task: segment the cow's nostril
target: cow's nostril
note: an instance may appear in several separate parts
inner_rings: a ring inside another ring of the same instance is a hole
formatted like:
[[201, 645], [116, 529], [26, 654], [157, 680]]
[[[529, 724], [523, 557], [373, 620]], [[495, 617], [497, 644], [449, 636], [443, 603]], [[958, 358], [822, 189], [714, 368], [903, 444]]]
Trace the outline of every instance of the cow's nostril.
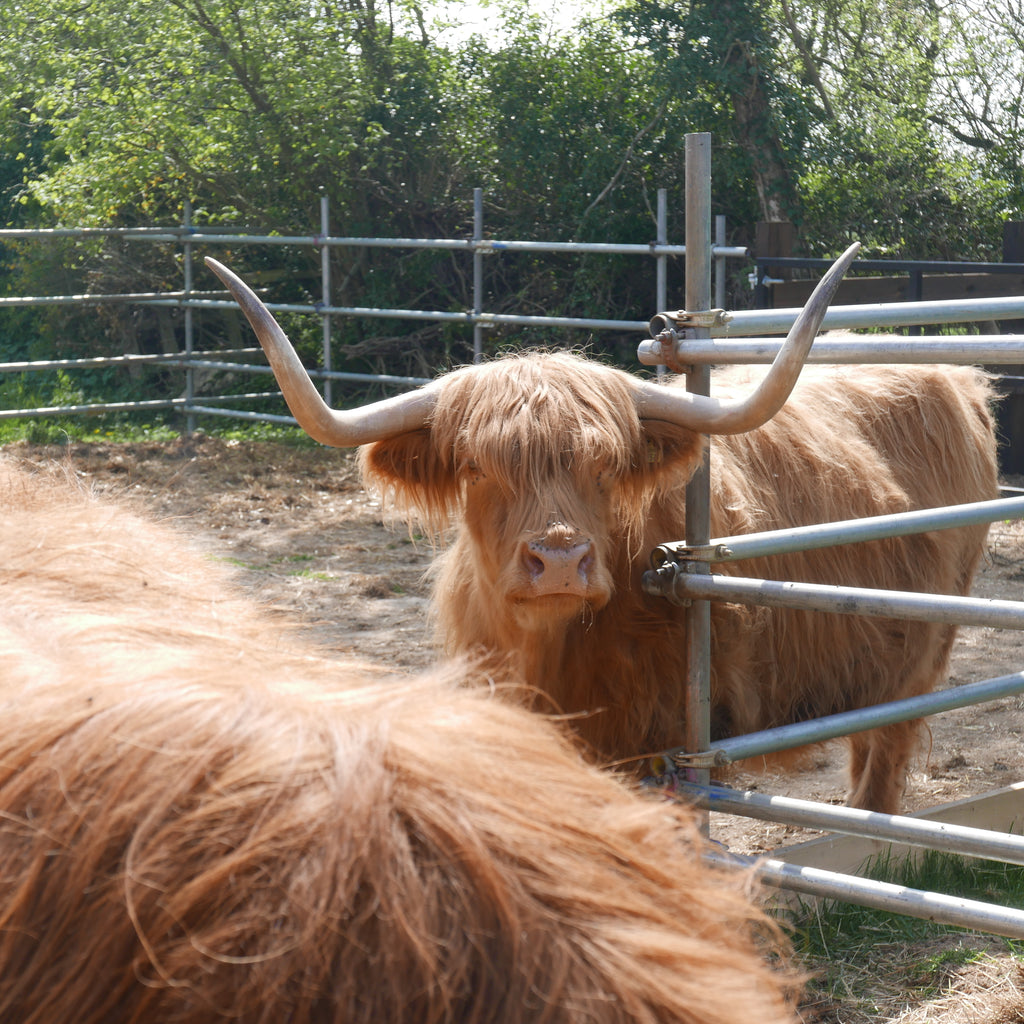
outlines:
[[586, 552], [580, 560], [578, 567], [578, 571], [583, 578], [588, 578], [594, 567], [595, 560], [593, 547], [588, 544]]
[[524, 561], [527, 569], [532, 579], [536, 580], [542, 577], [545, 571], [546, 565], [545, 561], [541, 558], [534, 554], [527, 552], [524, 557]]

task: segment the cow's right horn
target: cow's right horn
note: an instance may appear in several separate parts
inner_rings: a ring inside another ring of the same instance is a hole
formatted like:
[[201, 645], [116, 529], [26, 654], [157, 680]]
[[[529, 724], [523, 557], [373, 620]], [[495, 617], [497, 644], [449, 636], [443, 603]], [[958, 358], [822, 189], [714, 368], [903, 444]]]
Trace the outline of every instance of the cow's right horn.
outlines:
[[735, 434], [752, 430], [765, 423], [784, 405], [794, 386], [835, 291], [860, 248], [860, 243], [854, 243], [835, 262], [818, 284], [796, 319], [767, 374], [750, 395], [741, 399], [721, 400], [643, 381], [637, 387], [636, 404], [641, 418], [672, 422], [708, 434]]
[[314, 439], [324, 444], [337, 447], [355, 446], [396, 436], [423, 426], [434, 408], [436, 384], [432, 383], [413, 391], [352, 410], [332, 410], [318, 392], [285, 333], [261, 300], [237, 275], [214, 259], [207, 257], [205, 262], [228, 288], [251, 324], [270, 363], [289, 408], [302, 428]]

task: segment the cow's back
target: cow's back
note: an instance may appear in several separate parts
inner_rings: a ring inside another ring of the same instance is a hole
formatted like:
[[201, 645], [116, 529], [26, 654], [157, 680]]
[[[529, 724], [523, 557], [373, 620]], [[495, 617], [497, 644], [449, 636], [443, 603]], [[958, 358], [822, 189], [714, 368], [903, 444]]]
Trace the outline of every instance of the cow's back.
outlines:
[[[711, 449], [714, 484], [713, 535], [724, 536], [987, 500], [999, 496], [988, 378], [974, 368], [942, 367], [871, 367], [810, 371], [784, 409], [769, 424], [746, 436], [716, 438]], [[714, 675], [723, 732], [741, 732], [925, 692], [944, 675], [955, 628], [934, 624], [830, 614], [718, 605], [712, 609], [717, 648]], [[988, 527], [976, 526], [735, 563], [720, 569], [732, 575], [953, 595], [968, 594]]]

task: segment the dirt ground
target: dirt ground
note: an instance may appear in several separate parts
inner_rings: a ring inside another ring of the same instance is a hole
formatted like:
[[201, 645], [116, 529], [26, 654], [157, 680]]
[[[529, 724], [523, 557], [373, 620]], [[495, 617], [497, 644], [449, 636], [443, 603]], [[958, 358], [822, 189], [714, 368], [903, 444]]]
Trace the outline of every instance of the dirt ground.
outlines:
[[[428, 586], [423, 577], [433, 555], [430, 544], [411, 537], [403, 523], [388, 524], [377, 501], [361, 489], [352, 456], [342, 451], [259, 442], [226, 441], [199, 434], [170, 443], [38, 445], [7, 445], [6, 454], [36, 464], [64, 461], [73, 473], [96, 490], [135, 500], [157, 516], [175, 522], [214, 558], [237, 566], [239, 580], [266, 600], [299, 615], [317, 641], [332, 649], [416, 670], [434, 658], [426, 617]], [[930, 724], [930, 742], [910, 776], [906, 809], [910, 811], [984, 793], [1024, 779], [1024, 698], [1011, 698], [935, 717]], [[907, 1009], [866, 1017], [858, 1007], [833, 1007], [818, 1019], [852, 1024], [867, 1020], [938, 1021], [948, 1024], [1024, 1022], [1023, 983], [1016, 962], [1003, 955], [960, 970], [934, 999]], [[1024, 671], [1024, 633], [971, 627], [962, 631], [953, 656], [951, 686]], [[984, 597], [1018, 599], [1024, 582], [1024, 527], [1015, 523], [995, 523], [974, 593]], [[787, 778], [743, 777], [734, 784], [770, 792], [841, 803], [844, 791], [842, 747], [824, 747], [811, 769]], [[796, 829], [731, 818], [728, 826], [713, 826], [713, 833], [738, 852], [762, 852], [806, 837]]]

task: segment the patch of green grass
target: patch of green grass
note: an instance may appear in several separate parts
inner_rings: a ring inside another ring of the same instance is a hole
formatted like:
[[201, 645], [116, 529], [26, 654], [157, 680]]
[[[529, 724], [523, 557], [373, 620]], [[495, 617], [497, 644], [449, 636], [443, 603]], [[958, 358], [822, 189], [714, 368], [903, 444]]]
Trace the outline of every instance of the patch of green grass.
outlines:
[[7, 420], [0, 421], [0, 445], [23, 441], [33, 444], [61, 444], [97, 442], [127, 443], [172, 441], [180, 436], [180, 431], [164, 423], [126, 423], [97, 427], [93, 420], [74, 420], [62, 417]]
[[[814, 975], [809, 989], [831, 1001], [852, 1005], [869, 1014], [882, 1013], [884, 1005], [895, 999], [929, 999], [938, 994], [953, 970], [999, 952], [1024, 959], [1024, 943], [885, 911], [828, 900], [802, 905], [792, 916], [792, 935], [799, 962]], [[1024, 867], [924, 850], [916, 860], [878, 859], [864, 874], [879, 881], [1010, 907], [1024, 908]]]
[[309, 570], [297, 570], [288, 575], [299, 578], [311, 579], [319, 581], [331, 581], [337, 578], [329, 573], [319, 571]]
[[[165, 420], [151, 417], [145, 420], [120, 414], [107, 414], [76, 417], [58, 416], [0, 420], [0, 445], [23, 441], [33, 444], [60, 444], [97, 442], [120, 443], [165, 442], [177, 439], [184, 434], [184, 422], [181, 416], [169, 417]], [[227, 440], [273, 442], [301, 448], [318, 446], [301, 428], [271, 423], [249, 422], [239, 423], [224, 419], [204, 418], [198, 432]]]
[[235, 422], [225, 419], [216, 424], [204, 421], [203, 431], [207, 434], [228, 440], [276, 442], [302, 448], [312, 448], [320, 446], [299, 427], [278, 424], [248, 421], [244, 422]]
[[[1024, 867], [924, 850], [917, 859], [877, 859], [865, 873], [866, 877], [916, 889], [952, 894], [964, 898], [1024, 909]], [[807, 937], [807, 951], [816, 954], [843, 951], [848, 943], [858, 944], [867, 932], [912, 940], [927, 938], [962, 929], [925, 920], [837, 901], [823, 901], [820, 905], [797, 916], [796, 923]]]

